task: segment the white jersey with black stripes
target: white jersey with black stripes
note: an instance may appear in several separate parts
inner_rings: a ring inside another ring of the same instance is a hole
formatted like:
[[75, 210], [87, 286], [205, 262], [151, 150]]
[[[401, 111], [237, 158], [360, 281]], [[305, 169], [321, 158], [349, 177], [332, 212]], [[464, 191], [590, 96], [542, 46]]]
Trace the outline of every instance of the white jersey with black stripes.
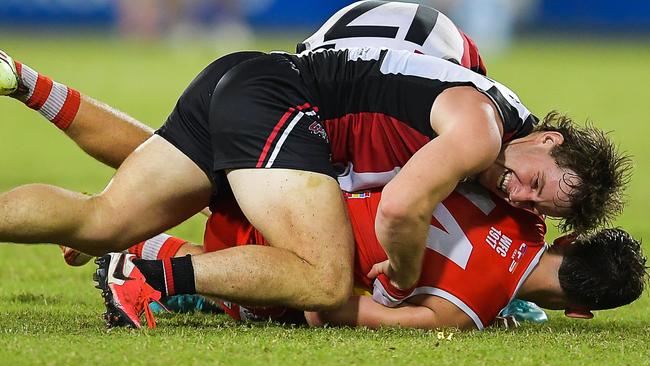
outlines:
[[421, 5], [409, 3], [368, 0], [353, 3], [337, 12], [315, 33], [298, 46], [298, 52], [323, 48], [332, 48], [337, 49], [355, 47], [369, 47], [386, 48], [420, 53], [453, 61], [461, 64], [466, 46], [465, 37], [448, 17], [433, 8]]

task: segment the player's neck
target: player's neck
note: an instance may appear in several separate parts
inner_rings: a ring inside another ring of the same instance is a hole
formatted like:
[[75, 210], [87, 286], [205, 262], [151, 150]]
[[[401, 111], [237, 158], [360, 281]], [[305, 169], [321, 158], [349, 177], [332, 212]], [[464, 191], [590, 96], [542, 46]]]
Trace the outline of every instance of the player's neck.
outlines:
[[543, 307], [548, 308], [556, 308], [564, 299], [564, 295], [559, 282], [558, 273], [559, 268], [562, 262], [563, 256], [551, 252], [547, 252], [540, 258], [540, 262], [535, 268], [523, 284], [518, 293], [517, 298], [528, 301], [534, 302]]

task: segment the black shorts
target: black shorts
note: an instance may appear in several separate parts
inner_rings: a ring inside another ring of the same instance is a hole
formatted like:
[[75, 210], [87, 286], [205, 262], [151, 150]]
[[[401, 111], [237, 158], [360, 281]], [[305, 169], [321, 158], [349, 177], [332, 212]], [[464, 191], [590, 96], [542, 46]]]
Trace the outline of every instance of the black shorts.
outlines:
[[330, 161], [330, 147], [327, 135], [318, 115], [318, 111], [297, 70], [287, 58], [279, 54], [266, 54], [258, 52], [239, 52], [218, 59], [201, 72], [185, 91], [165, 123], [156, 133], [174, 145], [196, 163], [212, 181], [215, 195], [228, 190], [224, 172], [229, 169], [248, 168], [280, 168], [302, 170], [336, 176]]

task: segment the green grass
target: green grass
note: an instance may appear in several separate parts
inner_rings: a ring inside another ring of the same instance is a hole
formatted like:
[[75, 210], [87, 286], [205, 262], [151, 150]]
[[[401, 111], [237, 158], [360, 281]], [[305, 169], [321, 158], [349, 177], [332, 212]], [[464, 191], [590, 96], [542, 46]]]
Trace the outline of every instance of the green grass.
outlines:
[[[101, 317], [102, 307], [98, 291], [91, 286], [91, 266], [78, 269], [64, 267], [57, 247], [2, 245], [0, 249], [0, 359], [2, 364], [77, 364], [126, 362], [130, 364], [434, 364], [438, 365], [491, 364], [576, 364], [629, 365], [650, 364], [650, 322], [648, 294], [627, 308], [599, 313], [593, 321], [566, 320], [559, 311], [550, 313], [550, 322], [542, 326], [527, 326], [515, 331], [488, 330], [484, 332], [454, 333], [450, 340], [438, 338], [438, 332], [407, 330], [319, 329], [287, 328], [276, 325], [237, 325], [222, 316], [165, 316], [160, 318], [157, 331], [105, 330]], [[572, 113], [578, 120], [592, 119], [597, 126], [610, 130], [623, 149], [634, 155], [636, 169], [629, 191], [629, 205], [617, 223], [639, 238], [650, 237], [645, 215], [650, 199], [647, 186], [650, 181], [650, 102], [648, 62], [650, 55], [649, 43], [601, 42], [575, 42], [549, 43], [538, 40], [519, 43], [508, 55], [487, 60], [491, 76], [509, 85], [533, 111], [540, 115], [553, 108]], [[201, 68], [223, 51], [203, 45], [170, 46], [163, 44], [138, 44], [103, 38], [63, 39], [3, 38], [0, 34], [0, 46], [34, 68], [109, 103], [156, 127], [163, 122], [181, 91]], [[84, 192], [100, 191], [113, 172], [83, 155], [72, 142], [33, 112], [12, 100], [0, 99], [0, 190], [5, 191], [19, 184], [45, 182]], [[196, 217], [173, 232], [194, 241], [201, 241], [203, 218]], [[292, 49], [295, 39], [286, 39], [258, 43], [259, 49]]]

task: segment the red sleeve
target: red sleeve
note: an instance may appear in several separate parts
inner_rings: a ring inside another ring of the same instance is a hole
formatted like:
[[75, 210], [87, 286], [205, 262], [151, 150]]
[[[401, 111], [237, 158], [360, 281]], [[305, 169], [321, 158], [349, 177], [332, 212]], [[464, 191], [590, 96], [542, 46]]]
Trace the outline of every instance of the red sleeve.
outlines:
[[461, 62], [462, 66], [466, 67], [474, 71], [483, 75], [487, 75], [487, 70], [482, 58], [480, 55], [478, 48], [474, 41], [466, 34], [463, 31], [459, 30], [459, 32], [463, 39], [464, 47], [464, 51], [463, 56]]

